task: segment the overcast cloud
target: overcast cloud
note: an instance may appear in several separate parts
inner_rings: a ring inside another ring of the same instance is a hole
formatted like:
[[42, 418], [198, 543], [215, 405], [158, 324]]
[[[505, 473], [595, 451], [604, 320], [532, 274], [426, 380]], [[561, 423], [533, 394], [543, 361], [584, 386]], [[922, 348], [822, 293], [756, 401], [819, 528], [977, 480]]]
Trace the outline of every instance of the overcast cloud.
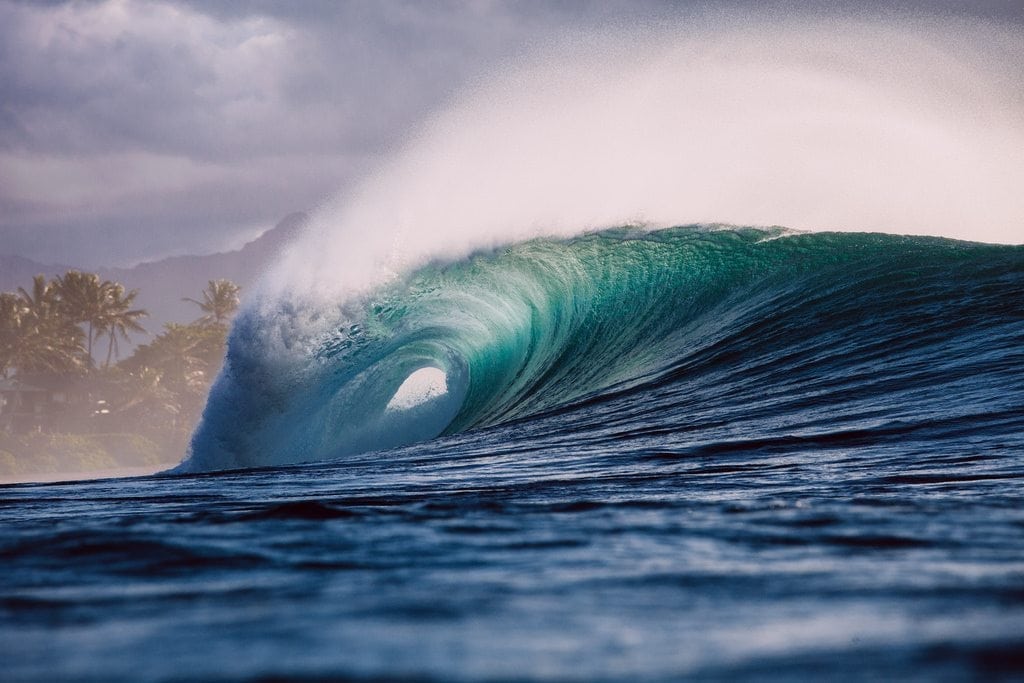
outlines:
[[217, 249], [251, 236], [292, 210], [307, 209], [360, 174], [468, 76], [544, 31], [549, 12], [515, 18], [498, 8], [479, 5], [442, 7], [425, 3], [291, 3], [262, 12], [257, 2], [238, 12], [232, 2], [201, 11], [208, 3], [112, 2], [45, 5], [0, 3], [0, 230], [4, 238], [0, 250], [47, 260], [92, 264], [130, 261], [175, 252]]
[[[213, 251], [241, 243], [292, 211], [308, 209], [361, 177], [467, 81], [564, 31], [672, 11], [672, 2], [628, 3], [370, 2], [105, 2], [27, 3], [0, 0], [0, 250], [41, 260], [87, 266], [121, 264], [176, 253]], [[998, 1], [971, 4], [970, 12], [1002, 20], [1020, 20], [1019, 2]]]

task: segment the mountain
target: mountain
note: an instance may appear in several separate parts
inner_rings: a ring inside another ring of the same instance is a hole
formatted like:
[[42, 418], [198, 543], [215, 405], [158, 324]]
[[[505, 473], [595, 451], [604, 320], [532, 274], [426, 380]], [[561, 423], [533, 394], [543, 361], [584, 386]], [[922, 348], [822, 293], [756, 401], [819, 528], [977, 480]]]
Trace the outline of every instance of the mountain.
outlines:
[[29, 290], [34, 275], [43, 274], [50, 277], [63, 273], [72, 268], [72, 266], [60, 265], [46, 265], [20, 256], [8, 254], [0, 254], [0, 291], [16, 291], [19, 286]]
[[241, 286], [244, 292], [275, 260], [285, 245], [305, 224], [307, 217], [305, 213], [293, 213], [283, 219], [274, 227], [238, 250], [199, 256], [179, 256], [140, 264], [130, 268], [99, 269], [99, 277], [122, 283], [127, 289], [139, 289], [138, 304], [151, 313], [143, 325], [152, 333], [158, 333], [165, 322], [189, 322], [201, 316], [196, 305], [182, 300], [183, 296], [201, 299], [201, 293], [209, 280], [228, 279]]
[[[277, 225], [237, 250], [198, 256], [193, 255], [171, 257], [126, 268], [83, 269], [96, 271], [101, 278], [119, 282], [129, 289], [139, 289], [137, 304], [151, 313], [142, 323], [151, 334], [158, 334], [166, 322], [190, 322], [202, 315], [195, 304], [183, 301], [182, 297], [201, 298], [201, 293], [210, 279], [228, 279], [242, 286], [244, 293], [277, 258], [286, 244], [302, 229], [308, 219], [305, 213], [297, 212], [284, 217]], [[42, 264], [16, 255], [0, 255], [0, 291], [14, 291], [20, 286], [29, 289], [33, 275], [42, 274], [51, 277], [62, 274], [75, 266]], [[145, 343], [144, 335], [133, 335], [132, 340], [137, 343]], [[130, 350], [122, 347], [122, 355]]]

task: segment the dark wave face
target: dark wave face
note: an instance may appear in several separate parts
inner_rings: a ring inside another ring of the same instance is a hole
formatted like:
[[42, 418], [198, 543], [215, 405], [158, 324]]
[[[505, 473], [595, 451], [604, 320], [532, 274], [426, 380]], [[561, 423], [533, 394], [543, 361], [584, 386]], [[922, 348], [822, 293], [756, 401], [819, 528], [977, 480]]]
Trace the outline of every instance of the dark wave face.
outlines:
[[[539, 419], [556, 420], [558, 437], [586, 442], [640, 438], [649, 431], [672, 436], [649, 444], [660, 449], [697, 438], [713, 450], [751, 442], [779, 448], [794, 443], [846, 444], [927, 434], [930, 439], [955, 438], [976, 426], [1011, 437], [1021, 431], [1024, 248], [880, 234], [791, 234], [780, 229], [680, 228], [651, 232], [623, 228], [566, 240], [536, 240], [417, 270], [405, 279], [344, 305], [289, 301], [270, 310], [251, 310], [232, 333], [227, 369], [217, 383], [184, 470], [195, 471], [318, 461], [512, 423], [536, 425]], [[419, 402], [402, 401], [404, 382], [426, 369], [434, 369], [436, 386], [427, 386]]]

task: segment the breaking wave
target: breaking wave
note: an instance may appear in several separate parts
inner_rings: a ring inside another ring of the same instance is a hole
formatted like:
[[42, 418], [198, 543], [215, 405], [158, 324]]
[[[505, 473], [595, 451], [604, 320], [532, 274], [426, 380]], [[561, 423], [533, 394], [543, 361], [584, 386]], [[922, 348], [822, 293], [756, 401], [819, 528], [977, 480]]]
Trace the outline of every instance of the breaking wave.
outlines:
[[[184, 469], [199, 470], [275, 465], [328, 459], [506, 423], [636, 392], [654, 406], [682, 380], [705, 376], [724, 395], [735, 395], [734, 410], [781, 391], [809, 397], [818, 384], [831, 383], [856, 395], [858, 384], [898, 383], [901, 367], [941, 359], [949, 376], [935, 375], [933, 393], [917, 407], [926, 414], [929, 402], [949, 399], [942, 386], [985, 354], [1014, 344], [989, 336], [994, 331], [1019, 341], [1024, 317], [1024, 248], [876, 234], [795, 234], [784, 230], [689, 226], [656, 231], [621, 228], [568, 239], [537, 239], [482, 252], [454, 262], [429, 264], [386, 286], [336, 307], [290, 300], [275, 311], [251, 309], [234, 325], [226, 369], [216, 385]], [[663, 427], [670, 429], [681, 419], [665, 406]], [[907, 356], [887, 368], [885, 354], [899, 349]], [[821, 405], [842, 413], [842, 399], [830, 398]], [[1006, 373], [1015, 371], [1008, 355]]]

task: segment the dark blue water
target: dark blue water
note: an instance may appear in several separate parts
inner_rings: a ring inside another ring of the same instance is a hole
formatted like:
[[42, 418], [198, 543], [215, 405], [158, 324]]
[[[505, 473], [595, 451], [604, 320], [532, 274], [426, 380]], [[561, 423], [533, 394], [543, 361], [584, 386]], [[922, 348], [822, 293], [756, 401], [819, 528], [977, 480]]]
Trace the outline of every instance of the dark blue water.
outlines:
[[[678, 336], [659, 335], [657, 363], [640, 351], [603, 387], [587, 372], [587, 390], [551, 405], [514, 382], [514, 392], [537, 409], [496, 418], [492, 402], [486, 422], [421, 443], [296, 466], [81, 483], [0, 486], [0, 678], [7, 680], [205, 680], [668, 681], [686, 677], [717, 679], [1019, 679], [1024, 676], [1024, 248], [843, 236], [834, 252], [810, 238], [743, 241], [743, 250], [772, 249], [771, 258], [752, 259], [707, 305], [688, 302]], [[566, 339], [575, 354], [590, 353], [616, 326], [585, 324]], [[571, 378], [528, 362], [536, 391], [564, 390]], [[593, 301], [630, 301], [605, 292]]]

